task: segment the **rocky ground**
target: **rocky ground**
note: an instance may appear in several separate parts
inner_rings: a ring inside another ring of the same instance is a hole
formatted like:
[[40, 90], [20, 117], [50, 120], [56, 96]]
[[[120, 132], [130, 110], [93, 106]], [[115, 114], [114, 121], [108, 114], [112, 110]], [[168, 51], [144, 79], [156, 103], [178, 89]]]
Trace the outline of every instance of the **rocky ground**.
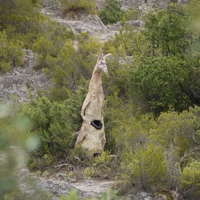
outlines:
[[[70, 191], [75, 190], [80, 200], [82, 199], [89, 198], [100, 197], [102, 193], [109, 192], [111, 188], [113, 191], [117, 191], [115, 186], [118, 181], [114, 180], [101, 180], [90, 178], [80, 178], [82, 179], [69, 178], [66, 171], [62, 171], [52, 174], [47, 171], [43, 172], [42, 175], [37, 175], [37, 173], [31, 173], [25, 168], [21, 168], [17, 173], [19, 184], [20, 191], [31, 200], [33, 196], [35, 200], [46, 200], [50, 199], [57, 200], [61, 197], [69, 195]], [[157, 194], [159, 195], [153, 197], [149, 194], [143, 191], [131, 195], [127, 195], [123, 200], [167, 200], [167, 196], [162, 194]], [[108, 200], [112, 200], [109, 197]]]

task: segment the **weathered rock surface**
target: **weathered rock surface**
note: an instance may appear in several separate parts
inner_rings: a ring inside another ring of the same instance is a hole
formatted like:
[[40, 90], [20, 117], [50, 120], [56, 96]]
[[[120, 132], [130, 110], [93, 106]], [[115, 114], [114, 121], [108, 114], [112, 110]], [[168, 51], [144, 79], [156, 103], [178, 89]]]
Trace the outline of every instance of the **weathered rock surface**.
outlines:
[[99, 39], [103, 42], [107, 40], [116, 33], [117, 30], [116, 30], [115, 26], [105, 26], [97, 15], [85, 15], [83, 14], [71, 16], [69, 15], [62, 16], [62, 14], [59, 8], [53, 9], [51, 5], [50, 7], [49, 4], [45, 4], [44, 8], [42, 10], [43, 13], [47, 16], [53, 21], [59, 23], [67, 28], [67, 30], [72, 30], [74, 34], [84, 33], [83, 32], [87, 33], [91, 36], [95, 37]]
[[122, 9], [126, 10], [131, 8], [140, 10], [140, 11], [144, 12], [148, 12], [154, 9], [159, 8], [163, 8], [167, 7], [168, 3], [172, 2], [179, 3], [186, 3], [190, 0], [121, 0], [122, 8]]
[[24, 60], [23, 65], [24, 66], [11, 69], [10, 71], [0, 76], [0, 101], [6, 103], [15, 99], [16, 99], [20, 102], [24, 102], [28, 100], [28, 99], [35, 98], [37, 95], [38, 90], [47, 90], [47, 89], [50, 84], [50, 83], [44, 72], [41, 70], [36, 71], [34, 68], [36, 57], [32, 51], [30, 50], [24, 50]]

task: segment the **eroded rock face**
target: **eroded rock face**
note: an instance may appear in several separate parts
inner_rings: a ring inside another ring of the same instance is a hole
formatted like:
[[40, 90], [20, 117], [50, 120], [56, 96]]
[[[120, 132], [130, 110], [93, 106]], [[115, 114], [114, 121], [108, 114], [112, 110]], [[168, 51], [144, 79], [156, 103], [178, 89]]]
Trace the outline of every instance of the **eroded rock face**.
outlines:
[[[163, 8], [167, 7], [168, 3], [172, 2], [177, 3], [187, 3], [190, 1], [188, 0], [120, 0], [122, 7], [123, 10], [127, 10], [131, 8], [136, 9], [138, 9], [143, 12], [148, 12], [154, 9], [159, 8]], [[106, 0], [97, 0], [97, 4], [99, 8], [102, 8], [105, 1]]]
[[6, 103], [13, 100], [16, 100], [20, 102], [25, 102], [31, 99], [36, 97], [37, 95], [38, 90], [46, 90], [50, 84], [49, 80], [45, 74], [42, 70], [38, 70], [38, 71], [34, 70], [35, 60], [36, 62], [36, 57], [34, 53], [30, 50], [24, 50], [23, 64], [21, 67], [17, 67], [12, 69], [8, 72], [4, 74], [0, 75], [0, 101], [4, 103]]

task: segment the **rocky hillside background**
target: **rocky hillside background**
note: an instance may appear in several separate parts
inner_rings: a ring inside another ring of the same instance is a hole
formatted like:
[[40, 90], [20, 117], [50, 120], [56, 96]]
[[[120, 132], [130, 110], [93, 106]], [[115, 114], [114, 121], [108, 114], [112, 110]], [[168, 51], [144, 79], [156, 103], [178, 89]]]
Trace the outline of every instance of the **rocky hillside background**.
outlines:
[[[48, 79], [43, 71], [39, 70], [37, 72], [34, 68], [37, 57], [30, 49], [28, 50], [25, 49], [24, 52], [23, 62], [22, 66], [12, 69], [8, 72], [6, 74], [0, 75], [0, 101], [5, 102], [16, 100], [20, 102], [24, 102], [37, 96], [37, 91], [43, 91], [47, 90], [51, 84], [51, 80]], [[114, 24], [110, 25], [104, 25], [100, 18], [95, 15], [76, 15], [72, 17], [67, 16], [63, 17], [60, 10], [60, 5], [59, 1], [49, 0], [43, 0], [43, 7], [41, 12], [48, 16], [50, 20], [57, 22], [64, 26], [69, 30], [71, 30], [76, 34], [85, 32], [94, 37], [98, 38], [102, 42], [106, 41], [119, 31], [121, 24], [119, 23]], [[153, 9], [166, 7], [171, 0], [121, 0], [122, 9], [126, 10], [131, 8], [138, 9], [143, 12], [147, 12]], [[143, 23], [140, 19], [127, 22], [129, 24], [133, 24], [137, 28], [143, 26]], [[104, 0], [97, 0], [97, 8], [100, 9], [104, 4]], [[172, 2], [183, 3], [189, 2], [186, 0], [175, 0]]]
[[[44, 0], [42, 4], [40, 0], [0, 1], [4, 7], [0, 6], [0, 58], [1, 68], [0, 85], [0, 100], [5, 103], [15, 102], [9, 106], [4, 104], [0, 105], [0, 180], [4, 180], [0, 187], [0, 199], [44, 199], [63, 200], [83, 198], [90, 199], [120, 199], [115, 192], [105, 188], [111, 187], [119, 192], [118, 195], [128, 200], [181, 200], [185, 199], [194, 200], [198, 199], [200, 192], [199, 186], [200, 162], [200, 124], [200, 75], [199, 70], [200, 50], [199, 33], [191, 19], [199, 15], [199, 9], [195, 10], [198, 0], [193, 0], [191, 4], [181, 4], [188, 1], [178, 1], [174, 4], [167, 5], [168, 1], [145, 0], [141, 1], [121, 1], [122, 7], [116, 11], [123, 13], [131, 8], [131, 19], [124, 16], [112, 23], [103, 23], [104, 19], [100, 17], [99, 10], [104, 9], [105, 1], [99, 1], [93, 7], [98, 16], [87, 12], [80, 6], [77, 13], [76, 5], [68, 9], [58, 0]], [[81, 106], [86, 94], [91, 73], [97, 58], [100, 46], [107, 53], [113, 53], [107, 60], [109, 71], [108, 77], [103, 75], [103, 85], [106, 96], [104, 109], [106, 133], [106, 147], [101, 156], [88, 159], [81, 148], [74, 148], [74, 133], [78, 131], [82, 122], [80, 115]], [[79, 5], [83, 2], [89, 2], [82, 0]], [[24, 158], [18, 159], [19, 155]], [[26, 154], [30, 155], [28, 160]]]

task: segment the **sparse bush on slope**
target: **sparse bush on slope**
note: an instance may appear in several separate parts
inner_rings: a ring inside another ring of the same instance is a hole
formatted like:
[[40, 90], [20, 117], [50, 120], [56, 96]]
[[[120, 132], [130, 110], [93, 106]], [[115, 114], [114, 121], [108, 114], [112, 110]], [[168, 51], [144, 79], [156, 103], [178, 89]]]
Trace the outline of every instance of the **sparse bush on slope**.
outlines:
[[95, 14], [96, 12], [96, 0], [63, 0], [61, 1], [63, 6], [62, 9], [63, 14], [69, 14], [71, 15], [77, 13], [78, 13]]

